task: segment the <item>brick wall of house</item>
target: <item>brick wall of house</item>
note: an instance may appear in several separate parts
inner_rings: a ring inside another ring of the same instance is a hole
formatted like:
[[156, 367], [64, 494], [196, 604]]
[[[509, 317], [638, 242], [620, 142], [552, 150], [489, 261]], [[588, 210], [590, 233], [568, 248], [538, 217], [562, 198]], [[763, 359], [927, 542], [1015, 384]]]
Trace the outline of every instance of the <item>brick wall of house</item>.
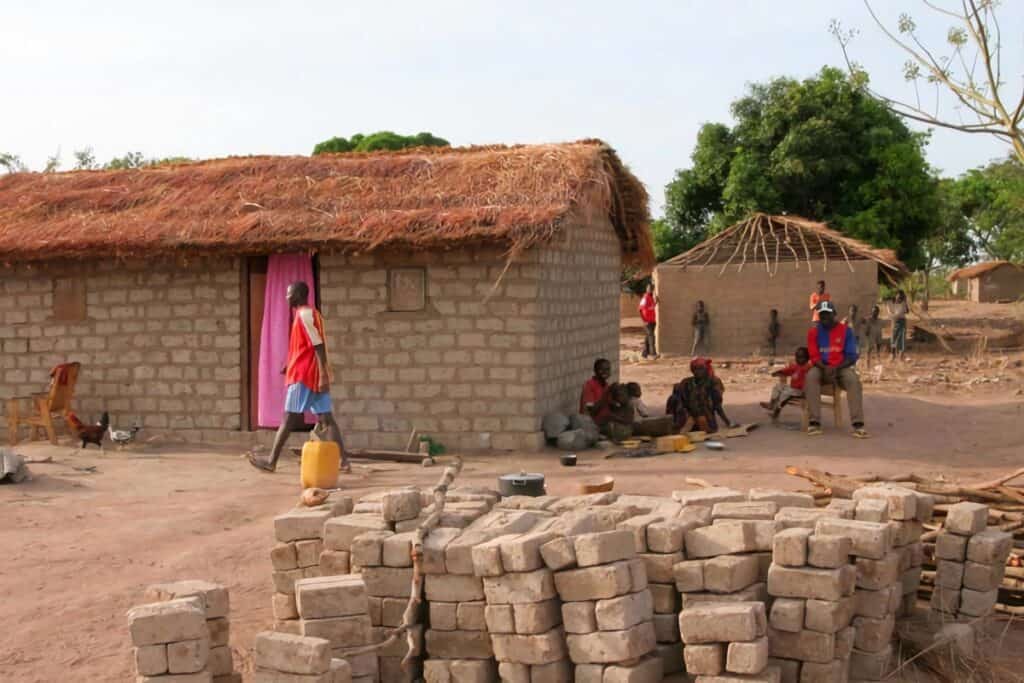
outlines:
[[765, 353], [770, 308], [778, 309], [783, 333], [777, 345], [780, 355], [788, 356], [797, 346], [804, 345], [811, 318], [808, 302], [818, 280], [824, 280], [842, 318], [851, 304], [856, 302], [862, 315], [868, 314], [878, 295], [877, 264], [872, 261], [851, 261], [853, 271], [844, 263], [829, 262], [827, 272], [822, 261], [812, 262], [812, 271], [808, 271], [806, 263], [797, 271], [791, 263], [782, 263], [773, 277], [769, 277], [764, 268], [748, 267], [739, 273], [733, 265], [720, 277], [721, 266], [685, 268], [658, 266], [655, 279], [660, 300], [659, 312], [658, 341], [660, 351], [667, 354], [690, 355], [693, 338], [691, 320], [696, 302], [704, 299], [710, 318], [710, 354], [736, 356]]
[[[213, 433], [240, 429], [240, 364], [239, 265], [236, 260], [194, 260], [184, 267], [172, 264], [74, 264], [32, 269], [21, 267], [4, 269], [0, 278], [0, 399], [43, 391], [48, 385], [50, 368], [61, 362], [80, 361], [82, 367], [76, 391], [75, 411], [84, 419], [95, 420], [103, 410], [109, 411], [116, 426], [128, 428], [135, 419], [149, 430], [173, 429], [185, 439], [197, 441]], [[55, 279], [84, 285], [85, 318], [75, 323], [54, 320]], [[0, 426], [6, 436], [6, 420]]]

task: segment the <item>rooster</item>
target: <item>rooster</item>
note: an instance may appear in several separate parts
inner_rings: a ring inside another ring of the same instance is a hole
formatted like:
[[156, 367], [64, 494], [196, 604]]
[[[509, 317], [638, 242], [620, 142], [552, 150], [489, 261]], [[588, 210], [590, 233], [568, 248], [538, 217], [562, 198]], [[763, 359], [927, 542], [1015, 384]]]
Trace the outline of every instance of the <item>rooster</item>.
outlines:
[[83, 449], [90, 443], [97, 445], [103, 451], [103, 438], [108, 429], [110, 418], [107, 412], [102, 413], [100, 421], [94, 425], [86, 425], [73, 413], [69, 412], [67, 415], [67, 420], [77, 439], [81, 439], [81, 444], [80, 449]]

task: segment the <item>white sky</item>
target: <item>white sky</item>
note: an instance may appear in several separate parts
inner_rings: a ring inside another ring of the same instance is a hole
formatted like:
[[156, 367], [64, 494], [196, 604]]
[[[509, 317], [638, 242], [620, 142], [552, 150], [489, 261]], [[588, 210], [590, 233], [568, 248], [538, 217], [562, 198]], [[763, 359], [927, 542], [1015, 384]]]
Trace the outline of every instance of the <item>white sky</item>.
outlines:
[[[67, 168], [74, 149], [92, 145], [100, 162], [133, 150], [155, 157], [179, 155], [198, 158], [250, 154], [308, 154], [316, 142], [332, 136], [388, 129], [405, 134], [428, 130], [457, 144], [548, 142], [598, 136], [613, 145], [649, 189], [657, 213], [675, 169], [687, 167], [698, 127], [708, 121], [729, 121], [728, 104], [743, 93], [745, 84], [781, 75], [807, 77], [826, 64], [841, 64], [840, 50], [826, 28], [833, 17], [862, 30], [852, 49], [886, 94], [911, 96], [899, 72], [904, 58], [874, 27], [860, 0], [638, 0], [552, 0], [399, 2], [386, 0], [165, 2], [5, 0], [0, 4], [0, 151], [15, 153], [36, 170], [59, 148]], [[958, 173], [1006, 153], [997, 140], [938, 130], [928, 150], [929, 162], [949, 173]], [[1019, 93], [1024, 65], [1024, 2], [1013, 0], [1003, 4], [1004, 80]], [[875, 0], [893, 22], [900, 6], [912, 12], [936, 40], [944, 39], [946, 21], [926, 23], [927, 12], [920, 0]]]

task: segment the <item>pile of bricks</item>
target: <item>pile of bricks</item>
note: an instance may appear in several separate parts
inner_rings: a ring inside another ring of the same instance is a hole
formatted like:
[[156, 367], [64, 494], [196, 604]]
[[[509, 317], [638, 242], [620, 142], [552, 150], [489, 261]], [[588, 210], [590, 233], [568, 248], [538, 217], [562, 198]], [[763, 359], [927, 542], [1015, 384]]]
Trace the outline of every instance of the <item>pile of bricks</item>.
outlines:
[[277, 632], [258, 633], [255, 639], [254, 653], [255, 673], [253, 683], [292, 683], [364, 683], [363, 679], [354, 677], [347, 661], [330, 657], [330, 643], [324, 639]]
[[379, 679], [377, 655], [371, 653], [360, 655], [352, 655], [350, 650], [370, 644], [372, 635], [366, 588], [360, 575], [342, 575], [301, 579], [295, 583], [297, 606], [300, 617], [301, 636], [327, 641], [332, 657], [346, 659], [351, 673], [357, 683], [372, 683]]
[[194, 597], [199, 600], [204, 612], [206, 629], [208, 634], [208, 654], [206, 668], [215, 683], [240, 683], [241, 677], [234, 669], [232, 654], [229, 643], [230, 633], [230, 600], [227, 588], [221, 585], [207, 581], [197, 580], [184, 580], [179, 582], [150, 585], [143, 595], [148, 602], [160, 602]]
[[998, 599], [998, 592], [1005, 573], [1005, 564], [1013, 544], [1012, 534], [993, 528], [987, 528], [988, 510], [986, 505], [964, 502], [949, 507], [943, 530], [936, 539], [935, 552], [936, 562], [935, 585], [931, 600], [931, 607], [934, 613], [949, 618], [969, 620], [990, 614]]
[[769, 664], [769, 647], [765, 606], [760, 602], [733, 602], [729, 603], [702, 603], [683, 610], [679, 616], [679, 621], [687, 673], [696, 677], [696, 683], [737, 683], [742, 682], [779, 683], [780, 671], [777, 664]]
[[165, 680], [175, 683], [212, 683], [212, 675], [208, 669], [210, 646], [210, 637], [206, 622], [206, 616], [201, 597], [184, 598], [135, 606], [128, 613], [129, 630], [133, 647], [133, 656], [138, 683], [159, 683]]

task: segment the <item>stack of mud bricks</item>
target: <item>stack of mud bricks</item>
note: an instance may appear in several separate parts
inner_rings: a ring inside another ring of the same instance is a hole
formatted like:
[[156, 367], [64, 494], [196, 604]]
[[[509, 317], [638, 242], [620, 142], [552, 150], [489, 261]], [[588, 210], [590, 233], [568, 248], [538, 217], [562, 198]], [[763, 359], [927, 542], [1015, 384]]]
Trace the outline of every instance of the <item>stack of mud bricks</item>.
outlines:
[[210, 635], [206, 621], [206, 614], [201, 597], [189, 597], [133, 607], [128, 613], [129, 630], [134, 648], [133, 653], [138, 683], [212, 683], [213, 677], [208, 668], [210, 648]]
[[988, 510], [986, 505], [964, 502], [949, 507], [943, 529], [937, 538], [935, 548], [936, 565], [935, 584], [931, 601], [932, 615], [943, 619], [970, 620], [989, 615], [998, 600], [998, 592], [1004, 576], [1006, 561], [1013, 544], [1012, 534], [993, 528], [987, 528]]
[[263, 632], [256, 635], [254, 650], [255, 673], [252, 683], [361, 683], [362, 679], [353, 677], [349, 664], [346, 660], [331, 657], [330, 643], [324, 639], [277, 632]]
[[326, 641], [333, 656], [347, 661], [350, 675], [355, 683], [375, 683], [378, 679], [378, 665], [377, 654], [371, 653], [355, 654], [353, 650], [370, 644], [372, 633], [366, 589], [360, 574], [301, 579], [295, 583], [296, 598], [300, 620], [300, 630], [303, 637]]
[[737, 602], [723, 603], [707, 602], [683, 610], [679, 616], [680, 627], [687, 673], [695, 677], [695, 683], [779, 683], [781, 674], [778, 664], [769, 663], [769, 646], [765, 605], [761, 602]]
[[[275, 591], [272, 600], [275, 630], [300, 635], [299, 617], [295, 593], [295, 582], [301, 579], [348, 572], [347, 548], [344, 559], [325, 551], [323, 542], [325, 523], [331, 518], [351, 512], [353, 505], [351, 498], [333, 495], [327, 504], [310, 508], [296, 508], [274, 519], [275, 538], [277, 542], [270, 552], [273, 569], [272, 577]], [[344, 567], [338, 561], [343, 559]], [[324, 564], [329, 571], [324, 571]]]
[[213, 683], [241, 683], [241, 676], [234, 671], [232, 654], [229, 643], [230, 631], [230, 601], [227, 587], [207, 581], [197, 580], [185, 580], [171, 583], [156, 584], [147, 588], [144, 596], [147, 601], [154, 602], [177, 600], [191, 598], [198, 599], [204, 611], [206, 628], [208, 636], [208, 651], [206, 669], [212, 677]]

